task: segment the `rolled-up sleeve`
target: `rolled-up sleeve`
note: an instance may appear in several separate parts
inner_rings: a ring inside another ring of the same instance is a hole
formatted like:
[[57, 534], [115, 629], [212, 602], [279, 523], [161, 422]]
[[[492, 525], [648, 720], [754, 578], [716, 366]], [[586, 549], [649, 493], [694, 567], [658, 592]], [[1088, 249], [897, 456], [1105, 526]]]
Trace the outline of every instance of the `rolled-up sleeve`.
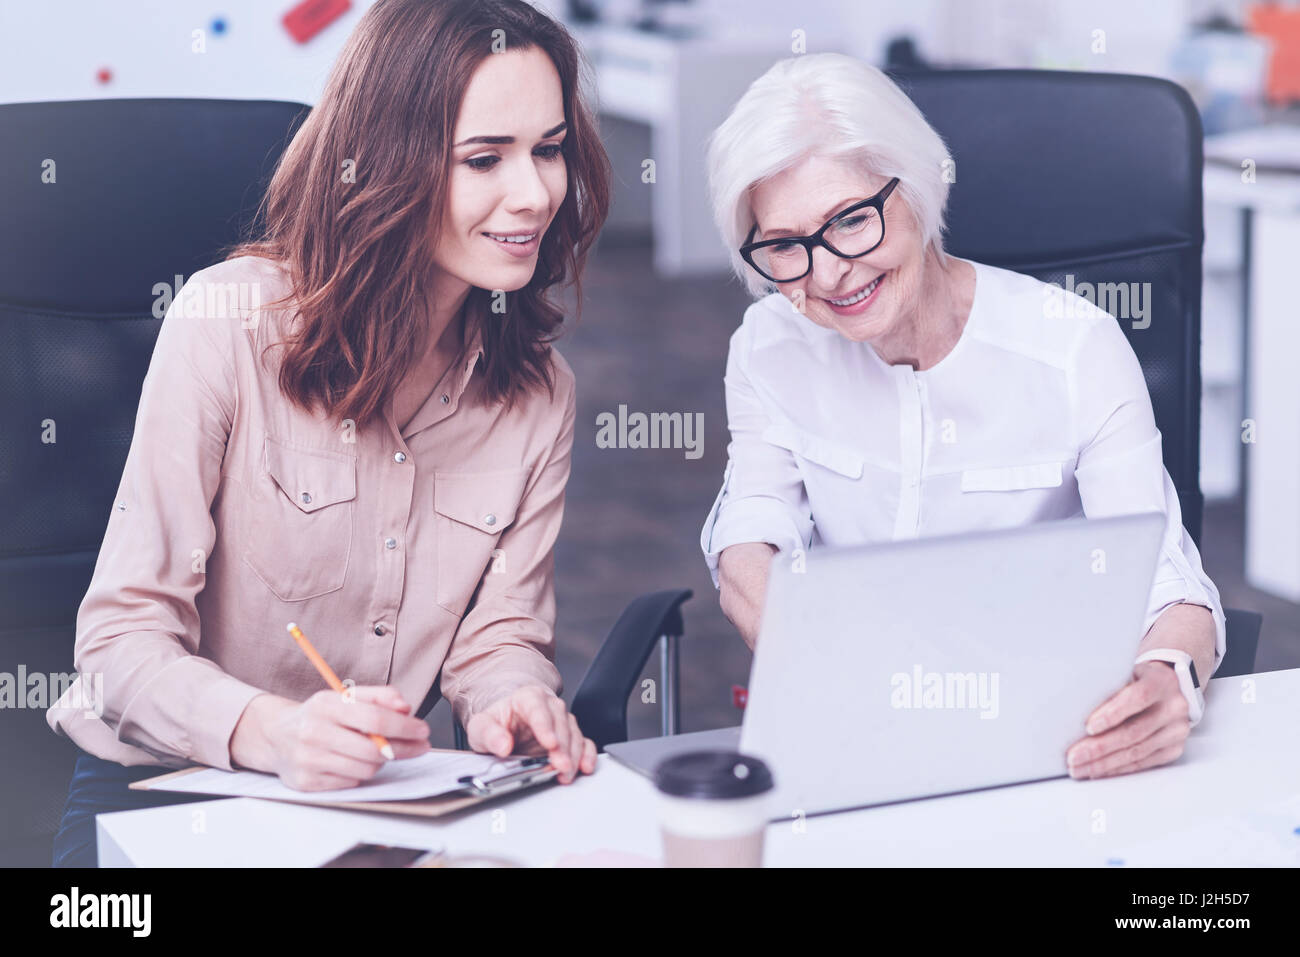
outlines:
[[1216, 633], [1215, 670], [1226, 652], [1226, 622], [1218, 589], [1205, 572], [1195, 543], [1182, 525], [1180, 505], [1175, 486], [1163, 463], [1161, 437], [1155, 423], [1150, 397], [1138, 359], [1114, 318], [1100, 313], [1079, 340], [1069, 366], [1072, 411], [1080, 453], [1076, 473], [1083, 510], [1088, 518], [1147, 512], [1162, 512], [1166, 521], [1143, 629], [1144, 635], [1170, 605], [1182, 602], [1207, 607], [1213, 616]]
[[[121, 741], [144, 749], [169, 763], [191, 761], [230, 770], [229, 738], [245, 707], [261, 690], [229, 675], [202, 654], [201, 624], [194, 599], [204, 586], [205, 563], [217, 537], [210, 507], [217, 492], [236, 399], [236, 380], [230, 357], [232, 319], [196, 317], [193, 303], [203, 301], [201, 273], [193, 277], [165, 314], [142, 388], [132, 440], [91, 582], [77, 615], [74, 662], [80, 676], [96, 675], [102, 691], [102, 719]], [[56, 703], [48, 719], [53, 727], [61, 704]]]
[[545, 460], [532, 470], [512, 522], [499, 539], [492, 564], [482, 577], [474, 601], [462, 621], [441, 670], [441, 690], [463, 727], [475, 713], [524, 686], [541, 685], [560, 695], [563, 680], [554, 665], [554, 630], [556, 617], [553, 550], [562, 523], [567, 482], [570, 472], [577, 399], [572, 374], [556, 353], [559, 370], [555, 403], [558, 429]]
[[730, 439], [722, 486], [703, 525], [700, 542], [714, 585], [718, 586], [718, 561], [723, 550], [732, 545], [750, 542], [766, 542], [785, 552], [809, 547], [813, 525], [807, 494], [796, 462], [790, 450], [763, 440], [763, 434], [772, 421], [763, 408], [748, 371], [750, 331], [745, 323], [731, 337], [724, 384]]

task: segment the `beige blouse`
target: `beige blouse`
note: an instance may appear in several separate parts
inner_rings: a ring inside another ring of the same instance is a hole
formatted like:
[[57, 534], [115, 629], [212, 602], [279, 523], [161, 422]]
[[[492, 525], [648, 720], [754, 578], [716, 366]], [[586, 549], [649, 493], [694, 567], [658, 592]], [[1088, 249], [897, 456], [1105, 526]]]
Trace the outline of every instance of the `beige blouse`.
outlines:
[[165, 315], [142, 391], [134, 435], [89, 589], [79, 609], [74, 649], [78, 679], [47, 714], [48, 723], [90, 753], [127, 765], [199, 763], [230, 770], [229, 738], [247, 703], [263, 690], [300, 701], [326, 686], [284, 627], [295, 620], [346, 685], [394, 685], [414, 708], [419, 706], [441, 672], [441, 691], [462, 723], [491, 702], [525, 684], [562, 690], [554, 659], [553, 545], [560, 527], [574, 431], [574, 377], [563, 357], [552, 351], [556, 389], [532, 391], [509, 410], [484, 398], [478, 334], [403, 428], [396, 424], [392, 402], [365, 428], [304, 412], [279, 394], [278, 347], [257, 358], [297, 317], [291, 308], [260, 308], [289, 290], [287, 276], [269, 259], [243, 257], [208, 267], [190, 278]]

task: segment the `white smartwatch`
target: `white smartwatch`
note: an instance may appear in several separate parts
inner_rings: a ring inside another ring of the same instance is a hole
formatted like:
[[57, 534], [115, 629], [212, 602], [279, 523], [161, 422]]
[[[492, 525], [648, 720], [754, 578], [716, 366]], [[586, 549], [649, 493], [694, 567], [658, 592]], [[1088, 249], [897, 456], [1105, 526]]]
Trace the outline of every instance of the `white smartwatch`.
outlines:
[[1182, 693], [1188, 704], [1188, 717], [1190, 726], [1194, 728], [1204, 715], [1204, 697], [1192, 657], [1183, 650], [1169, 648], [1158, 648], [1144, 653], [1136, 659], [1135, 665], [1152, 660], [1164, 661], [1172, 664]]

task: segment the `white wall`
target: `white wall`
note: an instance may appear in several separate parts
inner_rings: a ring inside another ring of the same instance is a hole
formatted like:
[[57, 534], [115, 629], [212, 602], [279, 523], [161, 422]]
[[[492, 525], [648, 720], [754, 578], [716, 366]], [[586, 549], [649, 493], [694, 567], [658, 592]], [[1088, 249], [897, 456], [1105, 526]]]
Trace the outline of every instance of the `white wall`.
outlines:
[[886, 45], [895, 36], [908, 32], [924, 43], [938, 38], [949, 7], [960, 0], [788, 0], [701, 0], [701, 11], [710, 28], [719, 35], [770, 41], [781, 47], [789, 46], [792, 31], [803, 30], [808, 52], [834, 51], [852, 53], [878, 65], [882, 62]]
[[[354, 0], [352, 9], [306, 45], [295, 44], [278, 21], [294, 0], [223, 0], [40, 0], [36, 3], [0, 0], [0, 102], [111, 97], [174, 96], [288, 99], [314, 103], [343, 42], [372, 0]], [[843, 50], [880, 63], [888, 40], [902, 33], [912, 34], [924, 54], [937, 59], [1003, 66], [1045, 66], [1164, 74], [1169, 54], [1191, 21], [1216, 8], [1238, 14], [1246, 0], [821, 0], [696, 0], [701, 19], [719, 34], [788, 46], [794, 29], [805, 31], [808, 51]], [[192, 30], [207, 30], [205, 53], [192, 52]], [[1093, 30], [1105, 30], [1107, 53], [1092, 53]], [[210, 33], [211, 17], [221, 14], [229, 25], [224, 36]], [[101, 66], [113, 70], [113, 82], [101, 86], [94, 77]], [[564, 0], [539, 0], [539, 4], [553, 13], [564, 10]]]
[[[198, 97], [248, 99], [281, 99], [314, 103], [323, 88], [328, 71], [351, 30], [373, 0], [353, 0], [353, 8], [305, 45], [296, 44], [279, 21], [284, 12], [293, 6], [293, 0], [272, 3], [263, 0], [40, 0], [36, 3], [0, 0], [0, 102], [46, 101], [72, 99], [155, 97]], [[206, 31], [206, 53], [193, 52], [192, 30]], [[216, 14], [228, 23], [225, 35], [212, 34], [210, 24]], [[104, 86], [95, 77], [102, 66], [112, 70], [113, 80]]]
[[[991, 66], [1059, 68], [1088, 71], [1121, 72], [1167, 76], [1170, 54], [1187, 33], [1188, 26], [1218, 9], [1236, 19], [1245, 5], [1245, 0], [946, 0], [941, 4], [944, 14], [933, 38], [944, 59]], [[1094, 52], [1095, 31], [1103, 31], [1105, 52]]]

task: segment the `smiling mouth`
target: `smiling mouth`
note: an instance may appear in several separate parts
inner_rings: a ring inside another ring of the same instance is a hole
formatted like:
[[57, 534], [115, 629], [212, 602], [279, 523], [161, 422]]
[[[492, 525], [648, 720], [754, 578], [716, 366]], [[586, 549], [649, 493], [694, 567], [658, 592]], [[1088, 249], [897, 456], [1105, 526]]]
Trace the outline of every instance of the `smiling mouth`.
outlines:
[[512, 244], [521, 245], [532, 241], [539, 235], [537, 231], [526, 233], [515, 233], [501, 234], [486, 232], [482, 234], [496, 241], [505, 244]]
[[839, 299], [832, 299], [828, 298], [825, 300], [833, 305], [842, 307], [853, 305], [863, 300], [872, 294], [886, 275], [883, 273], [870, 283], [855, 293], [848, 297]]

